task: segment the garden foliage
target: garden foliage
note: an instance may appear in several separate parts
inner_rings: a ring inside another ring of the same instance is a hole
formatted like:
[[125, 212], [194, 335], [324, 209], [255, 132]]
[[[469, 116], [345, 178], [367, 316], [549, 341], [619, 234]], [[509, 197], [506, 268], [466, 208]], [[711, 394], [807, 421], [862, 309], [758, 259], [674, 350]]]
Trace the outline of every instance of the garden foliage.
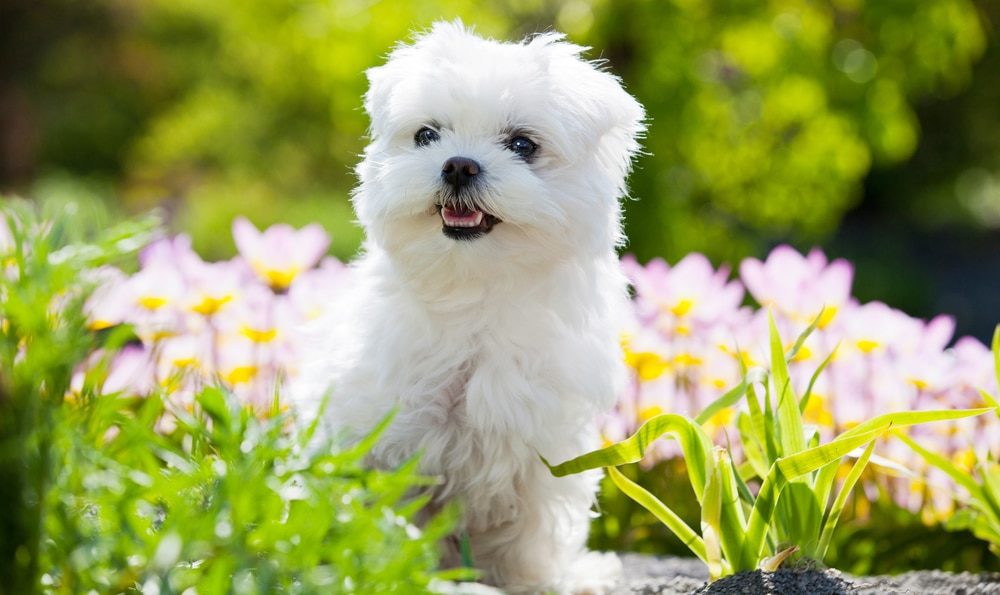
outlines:
[[[793, 359], [821, 318], [823, 312], [796, 341], [787, 356], [774, 322], [770, 319], [770, 373], [758, 368], [747, 370], [742, 381], [707, 407], [695, 420], [676, 414], [659, 414], [645, 423], [629, 439], [550, 467], [553, 474], [560, 476], [605, 466], [614, 484], [656, 516], [708, 566], [711, 579], [757, 568], [772, 570], [797, 552], [812, 559], [823, 559], [847, 497], [871, 458], [876, 439], [890, 429], [979, 415], [992, 409], [905, 411], [881, 415], [861, 423], [823, 445], [815, 428], [806, 429], [801, 414], [808, 406], [812, 389], [798, 397], [790, 381], [786, 358]], [[617, 466], [641, 461], [649, 444], [666, 433], [677, 440], [682, 450], [690, 484], [701, 507], [701, 535], [689, 527], [670, 507], [618, 471]], [[741, 411], [737, 423], [745, 462], [734, 463], [731, 449], [715, 447], [701, 425], [719, 411], [735, 406], [741, 399], [746, 401], [746, 411]], [[835, 484], [842, 457], [864, 446], [837, 491]]]
[[[930, 465], [946, 473], [952, 480], [966, 491], [966, 505], [947, 521], [948, 528], [959, 530], [967, 529], [979, 538], [988, 542], [993, 553], [1000, 557], [1000, 463], [993, 452], [987, 451], [984, 458], [974, 457], [972, 471], [960, 467], [946, 457], [923, 446], [904, 433], [897, 433], [898, 438], [904, 442], [922, 457]], [[992, 348], [997, 381], [1000, 386], [1000, 325], [994, 333]], [[984, 393], [982, 398], [996, 409], [996, 414], [1000, 417], [1000, 404], [996, 398]]]
[[[990, 351], [975, 339], [963, 338], [950, 348], [953, 321], [944, 315], [926, 323], [876, 302], [862, 305], [851, 297], [851, 266], [843, 260], [829, 262], [818, 250], [803, 256], [784, 245], [775, 249], [764, 262], [749, 258], [740, 265], [741, 280], [730, 280], [726, 269], [714, 269], [705, 257], [694, 253], [672, 267], [657, 259], [643, 266], [627, 256], [622, 263], [636, 291], [634, 317], [622, 337], [632, 381], [612, 413], [601, 422], [606, 441], [622, 440], [647, 420], [665, 411], [696, 417], [713, 444], [730, 446], [733, 436], [746, 431], [733, 408], [710, 406], [721, 393], [744, 380], [746, 368], [771, 365], [768, 311], [773, 312], [781, 344], [795, 350], [787, 366], [792, 392], [811, 395], [802, 411], [802, 423], [826, 441], [882, 414], [915, 409], [972, 408], [984, 405], [979, 388], [994, 382]], [[350, 291], [352, 272], [335, 259], [320, 259], [328, 239], [313, 226], [297, 230], [281, 224], [260, 232], [244, 219], [236, 219], [232, 229], [240, 254], [225, 262], [203, 262], [185, 236], [157, 239], [140, 253], [140, 269], [133, 275], [105, 271], [105, 281], [86, 306], [92, 329], [128, 325], [139, 338], [111, 358], [107, 369], [92, 380], [99, 392], [144, 395], [170, 388], [163, 396], [176, 406], [191, 406], [201, 388], [220, 383], [244, 403], [267, 415], [283, 380], [298, 374], [305, 323], [336, 307], [338, 297]], [[951, 517], [964, 492], [945, 473], [928, 465], [901, 442], [889, 441], [879, 447], [872, 470], [862, 481], [871, 497], [878, 490], [931, 523]], [[915, 427], [912, 436], [965, 469], [976, 452], [1000, 452], [1000, 424], [994, 415], [956, 420], [940, 429]], [[649, 446], [642, 463], [646, 466], [678, 456], [676, 444], [661, 440]], [[765, 308], [744, 307], [745, 286]], [[795, 342], [795, 334], [812, 322], [811, 331]], [[733, 455], [740, 457], [745, 445], [733, 443]], [[763, 477], [772, 458], [756, 469]], [[73, 387], [82, 383], [82, 370]]]
[[180, 377], [173, 371], [140, 397], [130, 386], [108, 392], [106, 380], [112, 361], [140, 341], [135, 326], [124, 324], [96, 329], [83, 310], [93, 287], [108, 274], [94, 268], [119, 263], [148, 241], [149, 222], [123, 224], [82, 242], [69, 237], [72, 222], [66, 213], [42, 219], [23, 205], [5, 205], [0, 230], [2, 321], [0, 340], [0, 492], [4, 529], [0, 537], [0, 592], [33, 593], [123, 592], [131, 589], [161, 593], [222, 592], [250, 593], [423, 592], [434, 579], [466, 575], [437, 572], [438, 541], [450, 531], [454, 517], [450, 512], [417, 522], [427, 498], [415, 495], [431, 481], [418, 474], [415, 460], [391, 471], [369, 470], [361, 464], [377, 433], [350, 449], [339, 450], [313, 436], [313, 428], [296, 426], [273, 398], [269, 407], [251, 407], [226, 388], [223, 381], [200, 383], [187, 400], [173, 399]]

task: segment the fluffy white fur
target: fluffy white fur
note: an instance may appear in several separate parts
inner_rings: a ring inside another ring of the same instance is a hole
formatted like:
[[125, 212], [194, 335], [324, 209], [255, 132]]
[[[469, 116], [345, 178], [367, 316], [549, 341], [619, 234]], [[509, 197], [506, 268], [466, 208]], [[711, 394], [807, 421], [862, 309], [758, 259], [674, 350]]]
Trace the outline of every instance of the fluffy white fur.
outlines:
[[[293, 394], [307, 419], [325, 393], [332, 394], [324, 419], [330, 431], [362, 436], [395, 407], [399, 413], [373, 453], [374, 464], [393, 467], [420, 452], [423, 471], [442, 477], [435, 498], [460, 500], [476, 563], [489, 581], [514, 591], [592, 591], [611, 584], [619, 567], [616, 557], [584, 552], [598, 473], [554, 479], [537, 456], [558, 462], [598, 446], [594, 417], [612, 405], [622, 379], [618, 318], [628, 296], [614, 249], [622, 239], [619, 201], [643, 125], [643, 110], [614, 77], [579, 57], [583, 48], [565, 42], [559, 34], [537, 35], [522, 43], [503, 43], [478, 37], [458, 23], [438, 23], [413, 44], [396, 47], [385, 65], [371, 69], [365, 107], [371, 118], [371, 141], [357, 170], [360, 181], [352, 199], [367, 236], [364, 254], [355, 265], [356, 283], [346, 301], [323, 327], [323, 340]], [[503, 221], [479, 239], [461, 241], [445, 236], [437, 207], [444, 191], [442, 164], [453, 155], [474, 159], [482, 169], [471, 200]], [[539, 147], [532, 160], [523, 160], [506, 146], [513, 133], [526, 133]], [[426, 146], [416, 146], [413, 135], [424, 126], [436, 128], [441, 138]]]

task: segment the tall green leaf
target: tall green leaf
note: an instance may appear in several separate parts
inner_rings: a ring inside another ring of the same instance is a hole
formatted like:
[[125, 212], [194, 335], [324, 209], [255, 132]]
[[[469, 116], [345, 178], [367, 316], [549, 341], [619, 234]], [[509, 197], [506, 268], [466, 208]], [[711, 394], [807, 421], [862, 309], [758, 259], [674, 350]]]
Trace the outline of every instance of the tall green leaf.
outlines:
[[788, 456], [802, 451], [806, 447], [802, 420], [798, 405], [798, 401], [794, 395], [784, 350], [772, 313], [768, 311], [768, 316], [770, 339], [772, 382], [777, 398], [778, 437], [781, 450], [781, 456]]
[[617, 487], [624, 493], [651, 513], [679, 538], [694, 554], [707, 565], [709, 561], [705, 542], [679, 516], [645, 489], [629, 479], [614, 467], [608, 467], [607, 470], [610, 478]]
[[644, 424], [630, 437], [616, 444], [590, 452], [557, 465], [552, 465], [542, 456], [542, 460], [554, 475], [559, 477], [591, 469], [616, 466], [640, 461], [651, 443], [665, 434], [669, 434], [677, 439], [681, 447], [687, 465], [690, 482], [697, 498], [701, 502], [707, 480], [713, 466], [712, 455], [713, 446], [709, 437], [699, 425], [684, 416], [673, 414], [662, 414], [652, 418]]
[[[832, 507], [828, 512], [825, 517], [819, 543], [815, 552], [817, 559], [824, 559], [834, 530], [838, 522], [847, 498], [866, 467], [874, 449], [875, 442], [871, 441], [860, 457], [855, 462], [846, 478]], [[825, 507], [826, 502], [824, 498], [821, 503]]]

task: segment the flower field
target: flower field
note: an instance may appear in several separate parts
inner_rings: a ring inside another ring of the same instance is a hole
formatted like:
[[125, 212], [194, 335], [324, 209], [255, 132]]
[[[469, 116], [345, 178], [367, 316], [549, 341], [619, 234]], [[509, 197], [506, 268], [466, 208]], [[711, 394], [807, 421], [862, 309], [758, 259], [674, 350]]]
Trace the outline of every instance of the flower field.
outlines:
[[[812, 396], [803, 417], [827, 439], [883, 412], [935, 408], [969, 408], [984, 405], [978, 390], [996, 391], [991, 351], [977, 339], [965, 337], [953, 342], [954, 321], [945, 315], [924, 322], [879, 302], [861, 304], [851, 296], [852, 266], [844, 260], [831, 261], [817, 249], [804, 256], [788, 246], [778, 246], [762, 261], [750, 258], [740, 264], [736, 280], [725, 267], [716, 268], [701, 254], [691, 254], [672, 266], [658, 259], [643, 265], [626, 255], [621, 263], [635, 290], [634, 317], [621, 339], [632, 380], [613, 413], [602, 422], [607, 441], [618, 441], [659, 412], [695, 415], [742, 378], [741, 367], [767, 366], [767, 311], [773, 312], [787, 345], [818, 316], [817, 327], [792, 361], [790, 372], [799, 395], [812, 383]], [[192, 250], [187, 236], [158, 239], [141, 251], [139, 271], [129, 277], [114, 268], [100, 272], [105, 279], [87, 304], [89, 327], [99, 330], [127, 322], [139, 339], [116, 356], [101, 390], [144, 394], [163, 386], [179, 404], [190, 404], [200, 388], [220, 382], [260, 414], [270, 410], [283, 382], [297, 373], [307, 324], [335, 306], [338, 294], [350, 291], [350, 268], [323, 254], [330, 241], [317, 225], [297, 230], [279, 224], [261, 232], [242, 217], [233, 223], [233, 235], [239, 254], [229, 261], [206, 263]], [[903, 443], [887, 440], [874, 464], [897, 504], [943, 521], [952, 513], [961, 491], [943, 472], [929, 467]], [[1000, 418], [983, 416], [913, 431], [925, 445], [967, 469], [989, 453], [1000, 457]], [[734, 412], [725, 409], [704, 424], [721, 446], [736, 430]], [[663, 440], [646, 459], [647, 465], [679, 455], [677, 445]], [[815, 381], [811, 375], [828, 359]]]
[[[238, 254], [228, 261], [206, 262], [193, 250], [188, 236], [163, 236], [150, 222], [126, 222], [94, 240], [75, 240], [65, 220], [34, 220], [27, 210], [11, 209], [0, 227], [4, 271], [3, 350], [0, 402], [9, 423], [0, 427], [0, 473], [35, 497], [7, 502], [32, 502], [19, 515], [40, 520], [41, 533], [29, 523], [0, 544], [28, 561], [3, 580], [26, 585], [40, 575], [45, 592], [75, 592], [79, 586], [114, 590], [136, 583], [171, 592], [241, 576], [249, 592], [322, 592], [333, 584], [350, 591], [469, 575], [435, 573], [434, 542], [450, 530], [450, 511], [423, 532], [411, 523], [419, 504], [401, 501], [408, 489], [423, 482], [412, 465], [379, 478], [360, 468], [365, 449], [326, 456], [304, 447], [310, 434], [292, 426], [282, 388], [298, 374], [310, 323], [337, 307], [338, 297], [351, 292], [351, 267], [325, 255], [330, 240], [320, 227], [276, 225], [261, 231], [240, 217], [231, 226]], [[802, 444], [786, 453], [790, 460], [805, 460], [796, 450], [827, 443], [861, 445], [844, 460], [808, 480], [840, 484], [833, 523], [825, 522], [821, 553], [856, 481], [848, 519], [862, 532], [876, 503], [889, 502], [927, 528], [961, 529], [1000, 548], [997, 459], [1000, 454], [1000, 416], [987, 412], [997, 392], [997, 354], [975, 338], [954, 338], [954, 321], [946, 316], [921, 321], [880, 302], [860, 303], [851, 296], [853, 268], [848, 262], [779, 245], [763, 260], [745, 259], [734, 274], [695, 253], [674, 264], [621, 258], [634, 292], [632, 317], [620, 335], [630, 380], [614, 411], [600, 421], [606, 444], [622, 443], [646, 422], [683, 417], [715, 444], [716, 471], [730, 465], [751, 503], [764, 475], [748, 469], [747, 403], [727, 397], [766, 377], [789, 378], [790, 395], [806, 395], [801, 404]], [[603, 516], [595, 525], [595, 544], [618, 548], [652, 544], [648, 518], [608, 483], [603, 494]], [[645, 450], [639, 469], [626, 472], [637, 484], [656, 485], [696, 474], [679, 442], [658, 439]], [[944, 421], [885, 431], [864, 430], [893, 411], [976, 410]], [[779, 396], [785, 393], [776, 381], [763, 393], [772, 437], [789, 440]], [[713, 577], [756, 564], [731, 541], [724, 566], [715, 565]], [[781, 519], [774, 528], [760, 523], [758, 534], [789, 534]], [[357, 548], [366, 561], [340, 559], [343, 548]], [[311, 518], [327, 518], [328, 531], [313, 531]], [[664, 502], [683, 506], [684, 494], [669, 492]], [[377, 535], [390, 536], [397, 546], [375, 547]], [[630, 485], [624, 474], [614, 472], [616, 486]], [[419, 553], [412, 563], [402, 561], [406, 550]], [[996, 565], [976, 558], [973, 569]], [[19, 534], [36, 549], [16, 545]], [[352, 495], [330, 500], [330, 490]], [[825, 452], [832, 463], [843, 454]]]

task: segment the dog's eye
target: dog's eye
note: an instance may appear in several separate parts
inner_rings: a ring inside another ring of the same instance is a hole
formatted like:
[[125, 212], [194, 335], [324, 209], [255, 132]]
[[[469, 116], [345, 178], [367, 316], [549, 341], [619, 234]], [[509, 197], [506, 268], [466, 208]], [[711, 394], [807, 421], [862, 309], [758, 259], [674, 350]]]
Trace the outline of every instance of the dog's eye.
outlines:
[[415, 134], [414, 139], [416, 146], [423, 147], [428, 145], [435, 141], [439, 140], [440, 136], [438, 132], [431, 128], [427, 127], [423, 127]]
[[508, 148], [517, 155], [525, 159], [534, 154], [538, 147], [537, 144], [525, 137], [521, 136], [518, 136], [511, 139], [508, 144]]

